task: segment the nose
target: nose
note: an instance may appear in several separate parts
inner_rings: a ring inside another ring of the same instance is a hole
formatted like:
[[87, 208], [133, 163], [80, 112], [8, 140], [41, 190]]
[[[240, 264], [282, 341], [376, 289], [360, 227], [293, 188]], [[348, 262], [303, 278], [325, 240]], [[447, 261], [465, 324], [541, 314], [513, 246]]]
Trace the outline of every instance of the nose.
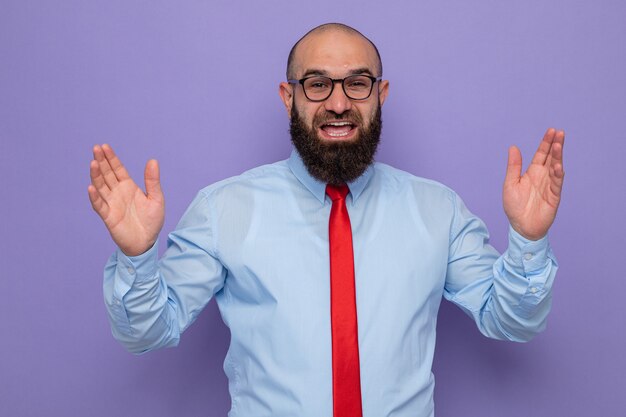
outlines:
[[342, 114], [346, 111], [350, 110], [352, 106], [352, 102], [346, 95], [343, 90], [341, 82], [335, 82], [333, 90], [331, 94], [324, 103], [324, 106], [327, 111], [331, 111], [337, 114]]

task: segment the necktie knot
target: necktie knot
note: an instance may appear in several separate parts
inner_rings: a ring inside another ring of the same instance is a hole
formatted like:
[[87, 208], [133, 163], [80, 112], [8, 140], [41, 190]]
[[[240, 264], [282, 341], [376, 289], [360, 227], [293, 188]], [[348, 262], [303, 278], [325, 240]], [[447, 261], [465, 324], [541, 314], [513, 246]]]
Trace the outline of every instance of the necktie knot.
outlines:
[[334, 185], [328, 184], [326, 187], [326, 194], [334, 201], [341, 199], [345, 199], [349, 191], [349, 187], [345, 184], [339, 185]]

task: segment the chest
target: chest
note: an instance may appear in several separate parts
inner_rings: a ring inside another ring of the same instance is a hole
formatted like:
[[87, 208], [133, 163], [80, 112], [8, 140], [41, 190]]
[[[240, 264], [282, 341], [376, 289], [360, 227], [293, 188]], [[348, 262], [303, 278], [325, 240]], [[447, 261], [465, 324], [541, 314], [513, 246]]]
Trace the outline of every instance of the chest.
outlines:
[[[330, 204], [303, 204], [297, 200], [275, 203], [260, 201], [250, 201], [263, 209], [237, 214], [235, 219], [225, 212], [221, 217], [220, 231], [220, 259], [229, 271], [224, 287], [232, 301], [244, 305], [274, 304], [279, 311], [304, 311], [328, 305], [330, 286], [328, 230]], [[348, 204], [353, 237], [357, 302], [358, 306], [373, 306], [372, 311], [382, 308], [402, 314], [410, 313], [410, 309], [428, 304], [429, 300], [440, 299], [444, 284], [448, 257], [449, 217], [440, 214], [436, 208], [409, 202], [402, 204], [361, 201], [359, 206]]]

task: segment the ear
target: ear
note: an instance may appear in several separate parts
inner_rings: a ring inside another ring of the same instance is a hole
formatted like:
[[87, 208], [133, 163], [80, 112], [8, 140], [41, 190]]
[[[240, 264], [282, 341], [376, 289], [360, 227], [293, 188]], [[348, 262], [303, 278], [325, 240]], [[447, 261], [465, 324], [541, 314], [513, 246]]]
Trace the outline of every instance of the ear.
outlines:
[[379, 95], [379, 101], [381, 106], [383, 105], [384, 101], [385, 101], [389, 91], [389, 81], [387, 80], [381, 80], [379, 83], [378, 93]]
[[291, 118], [291, 114], [293, 101], [293, 94], [294, 92], [292, 84], [285, 82], [281, 82], [279, 86], [279, 94], [284, 104], [288, 114], [288, 117]]

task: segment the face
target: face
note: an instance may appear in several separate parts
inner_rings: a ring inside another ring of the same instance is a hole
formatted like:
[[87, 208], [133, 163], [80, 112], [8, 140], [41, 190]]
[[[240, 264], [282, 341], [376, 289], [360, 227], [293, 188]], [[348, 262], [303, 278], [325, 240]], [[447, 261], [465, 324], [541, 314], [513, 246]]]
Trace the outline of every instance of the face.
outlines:
[[[313, 102], [307, 99], [300, 84], [281, 83], [280, 93], [291, 120], [291, 128], [292, 140], [309, 171], [313, 176], [325, 182], [338, 184], [354, 180], [365, 171], [372, 162], [379, 140], [381, 127], [380, 110], [388, 91], [388, 81], [375, 82], [370, 98], [363, 100], [351, 100], [345, 95], [340, 83], [336, 83], [330, 97], [323, 102]], [[332, 30], [308, 36], [298, 46], [294, 60], [295, 78], [299, 79], [312, 75], [321, 75], [336, 79], [344, 78], [350, 75], [361, 74], [377, 77], [378, 59], [375, 51], [368, 41], [357, 35]]]

